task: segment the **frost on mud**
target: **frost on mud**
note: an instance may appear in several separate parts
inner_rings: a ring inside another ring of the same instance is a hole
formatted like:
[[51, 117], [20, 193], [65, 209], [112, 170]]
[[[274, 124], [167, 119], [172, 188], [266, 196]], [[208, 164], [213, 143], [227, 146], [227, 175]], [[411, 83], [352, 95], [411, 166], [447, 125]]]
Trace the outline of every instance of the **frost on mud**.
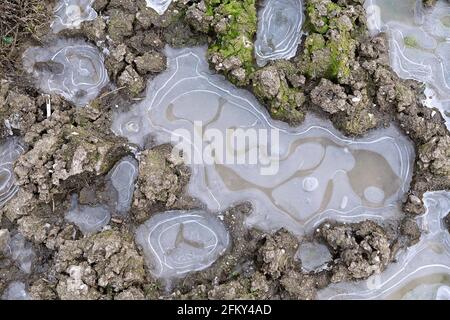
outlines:
[[365, 4], [368, 17], [368, 26], [373, 34], [382, 31], [387, 31], [389, 35], [391, 65], [401, 78], [417, 80], [427, 85], [425, 104], [430, 107], [435, 107], [439, 109], [446, 120], [447, 127], [450, 128], [450, 24], [450, 5], [444, 1], [438, 1], [435, 7], [428, 9], [423, 9], [421, 0], [396, 1], [382, 0], [368, 0]]
[[[143, 143], [145, 136], [152, 132], [157, 143], [177, 142], [179, 138], [183, 141], [178, 147], [182, 149], [184, 158], [191, 166], [192, 174], [188, 192], [205, 203], [210, 211], [219, 212], [240, 201], [251, 201], [254, 206], [254, 213], [247, 221], [251, 226], [269, 231], [283, 227], [299, 235], [325, 218], [348, 219], [396, 216], [399, 212], [395, 207], [408, 188], [411, 177], [414, 154], [411, 143], [394, 126], [376, 131], [366, 138], [358, 140], [344, 138], [329, 123], [310, 118], [301, 127], [291, 128], [282, 123], [271, 120], [267, 112], [249, 92], [238, 89], [209, 70], [204, 48], [181, 50], [166, 49], [170, 70], [152, 80], [149, 86], [146, 99], [127, 112], [117, 113], [113, 126], [113, 131], [128, 138], [133, 142]], [[231, 143], [233, 135], [239, 130], [268, 133], [254, 145], [240, 145]], [[260, 159], [254, 164], [246, 163], [251, 150], [260, 150]], [[236, 156], [236, 162], [230, 163], [218, 158], [219, 154]], [[229, 137], [221, 144], [216, 144], [211, 141], [220, 141], [220, 135]], [[199, 163], [194, 159], [209, 154]], [[272, 140], [272, 132], [278, 139]]]
[[285, 59], [289, 59], [295, 56], [302, 34], [302, 28], [304, 19], [303, 10], [303, 5], [302, 0], [265, 0], [259, 13], [257, 38], [255, 44], [255, 54], [258, 65], [262, 67], [270, 60]]
[[79, 205], [77, 196], [73, 194], [72, 199], [72, 207], [65, 217], [66, 220], [77, 225], [83, 234], [92, 234], [96, 232], [100, 231], [109, 223], [111, 216], [110, 212], [105, 208], [101, 206], [91, 206]]
[[33, 47], [26, 50], [23, 57], [23, 61], [24, 67], [35, 79], [39, 88], [46, 93], [57, 93], [78, 106], [84, 106], [97, 97], [102, 88], [109, 82], [107, 71], [104, 65], [104, 58], [97, 48], [89, 44], [82, 40], [65, 40], [61, 39], [45, 47]]
[[145, 0], [147, 5], [147, 7], [151, 8], [156, 11], [159, 15], [163, 15], [168, 8], [172, 2], [172, 0]]
[[365, 281], [354, 283], [343, 283], [331, 285], [319, 292], [319, 299], [425, 299], [429, 300], [436, 299], [450, 300], [450, 235], [444, 223], [444, 219], [450, 210], [450, 192], [427, 192], [424, 196], [424, 202], [427, 209], [425, 214], [417, 218], [418, 223], [422, 230], [422, 238], [417, 244], [400, 253], [397, 257], [396, 262], [388, 266], [382, 274], [372, 276]]
[[16, 180], [13, 169], [13, 164], [16, 159], [24, 152], [24, 149], [17, 139], [12, 138], [3, 142], [0, 146], [0, 208], [4, 206], [18, 191], [18, 187], [16, 184]]
[[55, 19], [51, 25], [53, 32], [57, 33], [62, 30], [67, 29], [76, 29], [80, 28], [82, 22], [95, 20], [97, 17], [97, 12], [91, 7], [95, 0], [59, 0], [59, 1], [54, 10]]
[[126, 157], [117, 163], [114, 167], [109, 174], [109, 179], [112, 189], [113, 205], [116, 211], [120, 214], [125, 214], [130, 208], [134, 190], [135, 188], [135, 183], [138, 176], [138, 162], [134, 158], [130, 157]]
[[222, 223], [216, 218], [203, 211], [169, 211], [154, 216], [138, 228], [136, 238], [137, 243], [142, 247], [152, 273], [157, 277], [166, 279], [179, 277], [188, 273], [205, 269], [214, 263], [219, 256], [225, 252], [228, 247], [230, 242], [228, 233]]

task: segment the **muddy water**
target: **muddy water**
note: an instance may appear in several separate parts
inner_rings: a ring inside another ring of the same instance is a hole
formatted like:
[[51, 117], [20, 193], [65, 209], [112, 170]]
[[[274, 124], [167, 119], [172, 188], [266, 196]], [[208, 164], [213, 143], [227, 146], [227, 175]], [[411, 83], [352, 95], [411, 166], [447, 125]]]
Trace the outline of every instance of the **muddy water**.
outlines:
[[210, 73], [203, 48], [180, 50], [167, 49], [170, 70], [151, 81], [145, 100], [130, 111], [116, 115], [113, 128], [116, 133], [142, 145], [150, 133], [159, 143], [172, 142], [192, 169], [192, 177], [188, 192], [203, 202], [209, 211], [218, 212], [240, 201], [251, 201], [255, 207], [254, 214], [248, 219], [247, 224], [269, 231], [284, 227], [297, 234], [301, 234], [328, 216], [350, 220], [372, 217], [391, 217], [397, 213], [396, 206], [408, 187], [411, 176], [413, 149], [410, 142], [394, 127], [377, 131], [364, 139], [356, 140], [343, 138], [329, 123], [310, 117], [302, 127], [290, 128], [284, 124], [271, 120], [264, 108], [246, 91], [237, 89], [219, 76]]

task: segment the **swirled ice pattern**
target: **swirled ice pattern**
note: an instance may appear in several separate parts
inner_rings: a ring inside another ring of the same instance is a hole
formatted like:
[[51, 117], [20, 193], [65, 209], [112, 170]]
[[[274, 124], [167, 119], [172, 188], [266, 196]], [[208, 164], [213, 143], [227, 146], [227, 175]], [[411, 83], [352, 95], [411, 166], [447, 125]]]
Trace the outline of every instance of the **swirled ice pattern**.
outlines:
[[73, 223], [78, 226], [82, 233], [86, 235], [95, 233], [102, 230], [109, 223], [111, 216], [110, 212], [105, 208], [101, 206], [93, 206], [79, 205], [78, 200], [76, 195], [72, 195], [72, 206], [69, 212], [66, 214], [65, 219], [69, 222]]
[[172, 0], [145, 0], [147, 5], [147, 7], [149, 7], [156, 11], [159, 15], [163, 15], [166, 11], [172, 2]]
[[46, 47], [33, 47], [26, 50], [23, 57], [24, 67], [35, 79], [39, 88], [46, 93], [57, 93], [78, 106], [84, 106], [97, 97], [102, 88], [109, 82], [107, 71], [104, 65], [104, 57], [95, 46], [89, 44], [82, 40], [70, 40], [60, 39], [53, 44]]
[[289, 59], [296, 55], [298, 45], [301, 41], [303, 21], [304, 21], [303, 6], [302, 0], [264, 0], [261, 8], [259, 12], [257, 37], [255, 43], [255, 54], [258, 65], [262, 67], [270, 60]]
[[227, 249], [230, 241], [228, 232], [223, 225], [218, 219], [203, 211], [169, 211], [154, 216], [138, 228], [136, 235], [136, 241], [143, 248], [146, 259], [154, 276], [167, 279], [180, 277], [190, 272], [199, 271], [205, 269], [213, 264], [219, 256], [223, 254]]
[[133, 195], [135, 187], [135, 183], [138, 176], [138, 163], [132, 156], [128, 156], [117, 163], [113, 168], [109, 174], [109, 179], [113, 192], [112, 198], [114, 203], [115, 211], [122, 215], [128, 212], [130, 208]]
[[0, 146], [0, 208], [4, 206], [11, 198], [15, 196], [19, 188], [16, 184], [16, 179], [14, 174], [13, 167], [14, 162], [24, 151], [24, 147], [20, 143], [18, 139], [14, 138], [10, 138], [2, 143]]
[[2, 298], [2, 300], [32, 300], [26, 289], [25, 284], [22, 282], [15, 281], [15, 282], [10, 283], [3, 293]]
[[[352, 220], [363, 218], [396, 216], [395, 206], [408, 188], [411, 176], [411, 167], [414, 156], [411, 142], [394, 127], [376, 131], [362, 140], [346, 139], [333, 129], [330, 123], [310, 118], [301, 127], [291, 128], [283, 123], [271, 120], [267, 112], [248, 91], [238, 89], [221, 77], [210, 72], [205, 58], [206, 52], [205, 48], [179, 50], [169, 49], [165, 50], [169, 60], [169, 70], [150, 81], [146, 99], [126, 112], [116, 114], [113, 126], [114, 133], [127, 137], [133, 142], [143, 145], [146, 136], [151, 134], [156, 143], [172, 142], [184, 151], [184, 159], [190, 164], [192, 173], [188, 193], [205, 203], [209, 211], [220, 212], [238, 201], [252, 201], [255, 208], [254, 214], [246, 221], [252, 226], [269, 231], [284, 227], [297, 234], [303, 234], [306, 229], [329, 217]], [[238, 129], [257, 132], [261, 135], [256, 145], [237, 145], [231, 142], [233, 135]], [[245, 161], [255, 149], [259, 150], [259, 161], [252, 163]], [[217, 158], [218, 154], [236, 156], [236, 161], [230, 163]], [[209, 153], [205, 161], [196, 162], [196, 158]], [[185, 143], [180, 146], [176, 143], [181, 136]]]
[[91, 7], [95, 0], [59, 0], [54, 10], [55, 20], [52, 22], [51, 27], [54, 33], [57, 33], [65, 29], [76, 29], [80, 28], [82, 22], [95, 20], [98, 16], [96, 11]]
[[401, 78], [418, 80], [427, 84], [426, 99], [425, 104], [430, 107], [435, 107], [439, 109], [445, 118], [447, 126], [450, 130], [450, 3], [443, 1], [438, 1], [435, 7], [431, 9], [423, 9], [421, 0], [392, 1], [388, 0], [366, 0], [365, 4], [369, 29], [375, 34], [381, 31], [387, 31], [389, 35], [391, 65]]
[[400, 254], [397, 258], [397, 262], [390, 265], [382, 274], [372, 276], [366, 281], [336, 284], [320, 291], [319, 298], [324, 299], [437, 299], [450, 300], [450, 235], [444, 223], [444, 218], [450, 210], [450, 192], [442, 191], [438, 192], [429, 192], [424, 195], [424, 202], [427, 209], [425, 214], [417, 219], [419, 225], [423, 231], [421, 241]]

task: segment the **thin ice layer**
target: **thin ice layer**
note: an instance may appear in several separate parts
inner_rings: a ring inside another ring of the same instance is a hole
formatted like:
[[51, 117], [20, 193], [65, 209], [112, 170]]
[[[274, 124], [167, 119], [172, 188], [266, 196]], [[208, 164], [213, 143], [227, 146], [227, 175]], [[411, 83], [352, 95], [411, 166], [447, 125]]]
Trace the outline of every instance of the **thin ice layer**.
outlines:
[[138, 228], [136, 236], [136, 242], [143, 248], [146, 259], [153, 275], [159, 278], [175, 278], [180, 277], [190, 272], [199, 271], [205, 269], [214, 263], [219, 256], [225, 252], [229, 244], [229, 235], [223, 225], [218, 219], [203, 211], [170, 211], [168, 212], [160, 213], [154, 216]]
[[388, 266], [382, 274], [371, 276], [368, 280], [358, 282], [334, 284], [320, 291], [318, 295], [320, 299], [440, 299], [449, 300], [450, 274], [450, 236], [443, 220], [450, 210], [450, 192], [427, 192], [424, 196], [424, 202], [427, 209], [426, 214], [416, 219], [423, 231], [421, 239], [419, 243], [400, 253], [396, 262]]
[[76, 195], [72, 195], [72, 207], [65, 217], [66, 220], [77, 225], [83, 234], [91, 234], [100, 231], [109, 223], [111, 216], [109, 211], [105, 208], [101, 206], [87, 206], [78, 204], [78, 200]]
[[301, 0], [264, 0], [261, 8], [259, 12], [257, 38], [255, 44], [255, 53], [257, 62], [259, 66], [265, 66], [269, 60], [289, 59], [295, 56], [302, 34], [302, 28], [304, 19], [303, 8], [303, 4]]
[[184, 159], [191, 167], [192, 174], [188, 193], [204, 202], [210, 211], [219, 212], [237, 202], [251, 200], [255, 208], [254, 213], [247, 221], [250, 225], [269, 231], [283, 227], [297, 234], [303, 234], [306, 228], [310, 228], [327, 217], [346, 219], [365, 218], [377, 216], [387, 217], [396, 214], [396, 210], [392, 210], [408, 188], [412, 172], [413, 148], [409, 140], [394, 127], [373, 132], [370, 136], [360, 140], [346, 139], [333, 129], [330, 123], [310, 118], [301, 127], [291, 128], [282, 123], [271, 120], [265, 109], [246, 91], [237, 89], [219, 76], [213, 74], [209, 71], [203, 48], [181, 50], [168, 49], [166, 53], [169, 59], [169, 70], [150, 81], [146, 99], [130, 111], [116, 114], [112, 131], [129, 138], [132, 142], [142, 143], [145, 136], [151, 133], [157, 143], [172, 142], [183, 154]]
[[10, 283], [6, 289], [5, 290], [2, 296], [2, 300], [31, 300], [31, 298], [27, 291], [24, 282], [15, 281], [11, 283]]
[[24, 147], [20, 143], [18, 139], [14, 138], [11, 138], [4, 141], [0, 146], [0, 208], [4, 206], [17, 192], [19, 188], [16, 184], [16, 178], [13, 169], [13, 165], [14, 163], [24, 151]]
[[135, 183], [138, 176], [138, 163], [132, 156], [128, 156], [117, 163], [113, 168], [108, 175], [111, 187], [111, 197], [113, 201], [114, 210], [120, 214], [125, 214], [130, 208], [133, 195], [135, 187]]
[[65, 29], [79, 29], [82, 22], [95, 20], [97, 17], [97, 12], [93, 9], [92, 5], [94, 2], [94, 0], [59, 0], [54, 10], [55, 20], [52, 22], [51, 27], [54, 33], [57, 33]]
[[166, 11], [172, 2], [172, 0], [145, 0], [147, 5], [147, 7], [151, 8], [156, 11], [159, 15], [163, 15]]
[[383, 31], [387, 31], [389, 36], [391, 66], [401, 78], [416, 80], [427, 84], [427, 100], [424, 102], [426, 106], [438, 108], [446, 121], [447, 127], [450, 129], [450, 5], [444, 1], [440, 1], [431, 9], [423, 9], [422, 0], [393, 1], [387, 0], [367, 0], [365, 4], [369, 30], [374, 34]]
[[46, 47], [33, 47], [26, 50], [23, 57], [24, 68], [35, 78], [38, 87], [43, 91], [47, 93], [54, 93], [62, 96], [73, 103], [78, 106], [84, 106], [97, 97], [102, 88], [109, 82], [107, 71], [104, 65], [104, 58], [97, 48], [82, 40], [69, 40], [61, 39]]

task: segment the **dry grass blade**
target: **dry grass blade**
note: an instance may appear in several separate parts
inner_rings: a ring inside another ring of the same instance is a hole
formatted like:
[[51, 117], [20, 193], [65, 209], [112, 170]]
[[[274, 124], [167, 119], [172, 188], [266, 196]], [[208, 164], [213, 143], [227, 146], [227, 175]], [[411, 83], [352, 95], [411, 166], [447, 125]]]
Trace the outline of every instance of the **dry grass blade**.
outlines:
[[47, 1], [37, 0], [1, 0], [0, 5], [0, 75], [8, 76], [14, 73], [20, 47], [26, 41], [32, 39], [39, 41], [43, 31], [47, 28], [51, 13]]

